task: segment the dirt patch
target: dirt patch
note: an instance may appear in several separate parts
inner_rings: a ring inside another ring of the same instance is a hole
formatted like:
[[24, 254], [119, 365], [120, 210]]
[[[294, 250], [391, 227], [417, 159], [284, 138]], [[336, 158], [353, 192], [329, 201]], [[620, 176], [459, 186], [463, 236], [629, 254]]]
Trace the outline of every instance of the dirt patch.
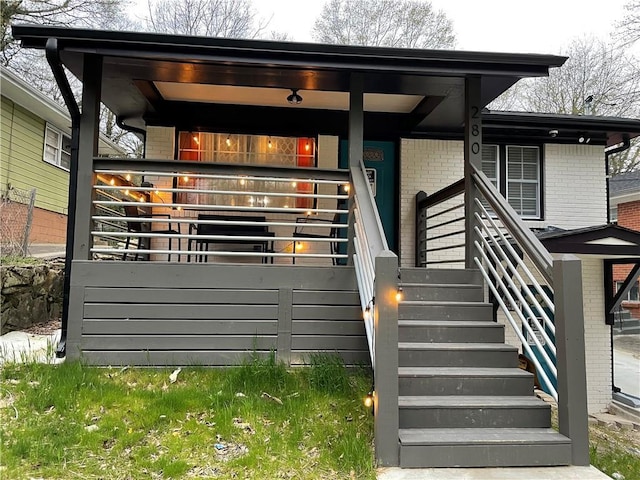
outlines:
[[59, 329], [61, 329], [62, 324], [61, 320], [51, 320], [51, 321], [43, 323], [36, 324], [22, 330], [23, 331], [30, 334], [43, 335], [49, 335], [55, 333]]

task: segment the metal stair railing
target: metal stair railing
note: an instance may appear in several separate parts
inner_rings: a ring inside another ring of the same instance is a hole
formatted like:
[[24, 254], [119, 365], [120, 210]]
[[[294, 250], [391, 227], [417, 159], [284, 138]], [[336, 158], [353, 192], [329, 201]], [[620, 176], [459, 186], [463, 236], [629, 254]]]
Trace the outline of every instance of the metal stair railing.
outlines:
[[[465, 182], [460, 180], [431, 195], [419, 192], [416, 197], [416, 266], [425, 267], [436, 264], [465, 262], [478, 268], [485, 279], [492, 300], [499, 305], [528, 357], [534, 364], [544, 387], [558, 402], [559, 431], [572, 441], [572, 465], [589, 465], [588, 424], [586, 397], [585, 352], [581, 261], [573, 255], [564, 255], [554, 258], [539, 241], [489, 179], [475, 166], [471, 164], [469, 189], [465, 190]], [[465, 204], [473, 207], [462, 217], [453, 215], [462, 205], [453, 203], [462, 192], [473, 197]], [[466, 250], [472, 258], [460, 259], [456, 254], [459, 248], [470, 244], [475, 248]], [[464, 232], [455, 228], [456, 222], [466, 219]]]
[[355, 268], [363, 315], [374, 373], [375, 456], [379, 465], [391, 466], [399, 464], [398, 451], [399, 412], [398, 403], [398, 257], [389, 249], [378, 211], [367, 178], [363, 163], [358, 166], [350, 168], [351, 183], [353, 187], [352, 209], [353, 219], [353, 263]]
[[559, 432], [572, 440], [572, 465], [589, 465], [589, 459], [584, 342], [584, 329], [581, 261], [573, 255], [564, 255], [554, 259], [486, 176], [475, 166], [471, 165], [472, 190], [478, 194], [473, 200], [473, 230], [466, 240], [474, 245], [473, 262], [483, 275], [488, 287], [523, 346], [547, 390], [558, 402]]

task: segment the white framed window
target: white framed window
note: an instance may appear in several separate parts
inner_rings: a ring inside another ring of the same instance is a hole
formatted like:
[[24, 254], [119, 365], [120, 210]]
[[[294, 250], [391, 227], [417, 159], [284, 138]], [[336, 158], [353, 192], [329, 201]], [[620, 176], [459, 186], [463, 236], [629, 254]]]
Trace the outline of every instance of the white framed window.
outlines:
[[507, 190], [507, 199], [511, 206], [524, 218], [540, 218], [540, 213], [539, 193], [540, 189], [539, 147], [507, 146], [506, 148]]
[[541, 148], [536, 146], [500, 145], [485, 144], [482, 150], [482, 170], [502, 194], [518, 214], [525, 219], [541, 219], [543, 214], [542, 210], [541, 165]]
[[497, 188], [499, 188], [499, 150], [497, 145], [484, 145], [482, 152], [482, 171]]
[[70, 137], [47, 123], [45, 131], [44, 149], [43, 160], [48, 163], [52, 164], [66, 170], [70, 170], [71, 152], [71, 137]]
[[[636, 282], [632, 287], [627, 294], [623, 299], [623, 301], [632, 302], [640, 302], [640, 283]], [[616, 293], [619, 291], [623, 284], [623, 281], [616, 281]]]

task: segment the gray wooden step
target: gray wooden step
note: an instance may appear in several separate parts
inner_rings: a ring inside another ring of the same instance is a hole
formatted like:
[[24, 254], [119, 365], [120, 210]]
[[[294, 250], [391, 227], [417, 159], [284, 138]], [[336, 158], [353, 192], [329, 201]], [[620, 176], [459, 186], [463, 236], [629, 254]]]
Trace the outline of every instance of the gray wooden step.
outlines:
[[498, 367], [506, 368], [518, 366], [517, 348], [505, 344], [477, 343], [433, 343], [399, 342], [399, 366], [437, 366]]
[[485, 368], [463, 367], [399, 367], [399, 395], [482, 395], [487, 396], [496, 395], [501, 396], [505, 395], [520, 396], [531, 395], [533, 391], [533, 375], [518, 368]]
[[479, 270], [473, 269], [453, 269], [413, 268], [401, 268], [400, 273], [401, 281], [409, 283], [429, 283], [450, 284], [454, 283], [463, 284], [470, 284], [483, 285], [483, 279]]
[[400, 443], [400, 467], [480, 467], [569, 465], [571, 450], [570, 440], [550, 428], [474, 428], [462, 429], [437, 428], [433, 429], [401, 429], [399, 433]]
[[433, 301], [465, 301], [482, 302], [484, 298], [484, 291], [482, 285], [468, 284], [437, 284], [405, 283], [403, 282], [399, 284], [403, 290], [403, 296], [404, 300]]
[[493, 305], [489, 303], [475, 302], [463, 302], [457, 301], [453, 302], [439, 301], [401, 301], [398, 306], [398, 311], [399, 319], [404, 320], [438, 320], [491, 321], [493, 318]]
[[535, 396], [438, 396], [434, 397], [414, 396], [399, 396], [399, 409], [400, 428], [549, 428], [551, 420], [551, 413], [550, 406]]
[[505, 326], [492, 321], [463, 321], [441, 320], [399, 320], [398, 324], [399, 328], [399, 340], [402, 342], [433, 342], [437, 343], [450, 342], [458, 343], [463, 342], [503, 343], [505, 339]]

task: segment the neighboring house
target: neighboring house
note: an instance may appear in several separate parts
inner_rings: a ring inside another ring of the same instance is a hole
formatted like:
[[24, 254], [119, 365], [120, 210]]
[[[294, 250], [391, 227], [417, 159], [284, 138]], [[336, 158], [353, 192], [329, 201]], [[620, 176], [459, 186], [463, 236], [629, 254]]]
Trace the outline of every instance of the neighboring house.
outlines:
[[[1, 129], [0, 188], [4, 191], [11, 188], [26, 190], [36, 189], [36, 194], [29, 243], [47, 243], [64, 244], [66, 240], [66, 230], [71, 142], [71, 122], [68, 111], [7, 69], [3, 68], [0, 72], [1, 114]], [[99, 154], [103, 156], [123, 155], [124, 151], [101, 134], [99, 145]]]
[[[28, 48], [45, 48], [84, 83], [77, 168], [78, 174], [70, 287], [59, 353], [91, 364], [231, 365], [273, 353], [287, 365], [304, 365], [314, 352], [338, 354], [348, 364], [370, 363], [374, 371], [375, 447], [378, 464], [411, 467], [588, 465], [587, 411], [603, 411], [611, 400], [610, 337], [604, 317], [603, 257], [637, 255], [640, 234], [616, 229], [579, 234], [580, 229], [606, 223], [605, 150], [640, 135], [640, 121], [634, 119], [483, 111], [484, 107], [521, 78], [544, 76], [567, 59], [555, 56], [341, 46], [16, 26], [12, 34]], [[124, 124], [146, 131], [146, 159], [97, 159], [98, 102], [102, 101]], [[560, 433], [550, 430], [550, 410], [532, 395], [534, 376], [517, 368], [518, 352], [533, 353], [540, 348], [539, 376], [558, 401]], [[530, 231], [554, 227], [573, 231], [572, 235], [545, 248]]]
[[[617, 175], [611, 178], [609, 182], [610, 219], [619, 225], [633, 230], [640, 231], [640, 170]], [[633, 318], [640, 319], [640, 304], [639, 281], [635, 281], [634, 285], [626, 295], [621, 305], [623, 309], [628, 311]], [[615, 284], [615, 292], [619, 289], [631, 270], [631, 265], [614, 265], [613, 270], [613, 280]]]

